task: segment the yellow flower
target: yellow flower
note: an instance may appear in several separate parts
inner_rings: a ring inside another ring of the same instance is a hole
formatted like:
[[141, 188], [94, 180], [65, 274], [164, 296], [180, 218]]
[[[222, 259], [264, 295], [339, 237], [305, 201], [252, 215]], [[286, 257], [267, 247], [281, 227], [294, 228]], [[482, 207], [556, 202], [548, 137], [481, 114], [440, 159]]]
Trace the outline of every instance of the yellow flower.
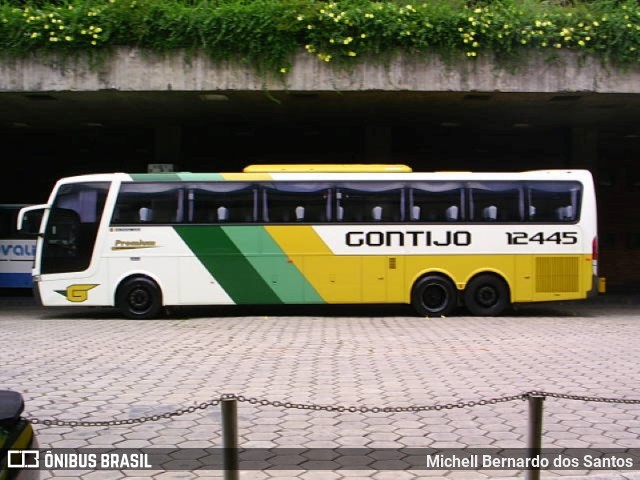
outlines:
[[281, 67], [283, 68], [280, 68], [279, 72], [282, 74], [286, 74], [288, 71], [289, 70], [285, 67]]

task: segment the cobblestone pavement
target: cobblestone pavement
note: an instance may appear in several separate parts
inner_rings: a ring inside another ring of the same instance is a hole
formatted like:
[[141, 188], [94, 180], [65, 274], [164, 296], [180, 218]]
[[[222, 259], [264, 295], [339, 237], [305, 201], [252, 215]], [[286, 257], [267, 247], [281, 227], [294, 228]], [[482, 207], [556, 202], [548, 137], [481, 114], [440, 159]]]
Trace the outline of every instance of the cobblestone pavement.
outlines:
[[[126, 419], [169, 412], [206, 402], [224, 393], [292, 403], [376, 407], [401, 407], [477, 401], [537, 390], [577, 395], [640, 399], [640, 304], [629, 297], [603, 297], [594, 301], [529, 305], [497, 318], [470, 318], [462, 311], [449, 318], [417, 319], [406, 307], [278, 307], [183, 309], [162, 320], [142, 321], [123, 320], [111, 309], [43, 309], [28, 298], [1, 298], [0, 388], [20, 391], [26, 400], [25, 416], [80, 421]], [[525, 447], [527, 430], [527, 401], [516, 401], [424, 412], [374, 413], [315, 411], [239, 403], [240, 446], [262, 448], [285, 447], [325, 448], [348, 447], [387, 448]], [[35, 425], [41, 448], [150, 448], [155, 447], [212, 448], [221, 446], [220, 408], [216, 406], [177, 417], [136, 425], [100, 427], [67, 427]], [[543, 447], [640, 448], [640, 404], [601, 403], [549, 398], [545, 399]], [[342, 479], [407, 480], [423, 478], [445, 478], [451, 480], [522, 477], [518, 470], [421, 470], [415, 471], [336, 470], [290, 471], [241, 471], [240, 479], [272, 479], [337, 480]], [[74, 471], [41, 471], [41, 478], [80, 478], [87, 480], [124, 478], [167, 479], [222, 478], [220, 471]], [[637, 472], [589, 470], [545, 470], [542, 477], [588, 476], [592, 479], [636, 477]]]

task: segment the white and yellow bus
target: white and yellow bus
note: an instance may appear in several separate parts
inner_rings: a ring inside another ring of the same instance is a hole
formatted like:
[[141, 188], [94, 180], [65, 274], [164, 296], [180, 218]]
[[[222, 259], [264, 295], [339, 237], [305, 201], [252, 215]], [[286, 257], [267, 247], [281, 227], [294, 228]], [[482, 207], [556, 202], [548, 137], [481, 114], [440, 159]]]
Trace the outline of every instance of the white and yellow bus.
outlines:
[[445, 316], [461, 305], [476, 316], [496, 316], [512, 303], [583, 299], [597, 291], [597, 235], [596, 202], [592, 177], [587, 170], [551, 170], [510, 173], [414, 172], [404, 165], [267, 165], [246, 167], [242, 173], [93, 174], [59, 179], [46, 205], [24, 208], [21, 215], [35, 209], [44, 209], [33, 272], [36, 292], [44, 306], [117, 306], [126, 318], [155, 318], [168, 306], [235, 304], [369, 304], [378, 303], [411, 304], [420, 316]]

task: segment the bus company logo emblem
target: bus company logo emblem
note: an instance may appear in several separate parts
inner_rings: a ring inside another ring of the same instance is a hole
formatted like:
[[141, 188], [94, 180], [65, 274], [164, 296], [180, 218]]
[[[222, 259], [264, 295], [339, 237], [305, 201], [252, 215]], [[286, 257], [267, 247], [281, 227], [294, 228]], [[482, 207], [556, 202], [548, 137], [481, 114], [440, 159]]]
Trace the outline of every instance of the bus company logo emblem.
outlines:
[[155, 248], [157, 245], [155, 241], [137, 240], [115, 240], [114, 246], [110, 247], [112, 251], [123, 250], [127, 250], [145, 248]]
[[66, 290], [56, 290], [56, 292], [66, 297], [67, 300], [71, 302], [78, 303], [86, 301], [88, 298], [88, 291], [99, 285], [97, 284], [75, 284], [67, 287]]

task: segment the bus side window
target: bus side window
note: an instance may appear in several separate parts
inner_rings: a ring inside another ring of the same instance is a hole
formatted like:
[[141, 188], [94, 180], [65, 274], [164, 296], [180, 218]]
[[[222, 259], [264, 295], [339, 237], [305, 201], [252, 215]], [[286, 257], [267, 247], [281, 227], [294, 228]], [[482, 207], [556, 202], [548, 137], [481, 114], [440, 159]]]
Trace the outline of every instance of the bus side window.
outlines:
[[524, 214], [524, 200], [523, 189], [520, 184], [512, 182], [487, 181], [485, 182], [470, 182], [469, 187], [469, 207], [471, 214], [471, 220], [487, 222], [519, 222], [523, 220]]
[[252, 184], [244, 182], [202, 182], [200, 183], [190, 183], [187, 188], [188, 190], [187, 221], [191, 223], [209, 224], [226, 223], [247, 223], [254, 222], [255, 189]]
[[309, 182], [284, 182], [277, 184], [265, 184], [262, 191], [263, 221], [271, 223], [323, 223], [328, 221], [327, 215], [330, 196], [328, 184]]
[[337, 204], [336, 217], [338, 221], [358, 223], [363, 222], [399, 222], [410, 215], [405, 214], [406, 204], [403, 184], [391, 182], [350, 182], [339, 185], [336, 198]]
[[181, 221], [183, 204], [182, 200], [183, 192], [180, 184], [155, 183], [122, 183], [110, 223], [115, 225], [128, 224], [169, 224]]
[[464, 204], [464, 190], [461, 183], [457, 182], [413, 182], [408, 190], [410, 217], [411, 221], [442, 222], [446, 222], [457, 221], [464, 218], [464, 211], [462, 207]]
[[[529, 206], [529, 221], [542, 222], [572, 222], [578, 219], [579, 214], [578, 207], [581, 201], [582, 188], [581, 184], [577, 182], [564, 181], [548, 182], [542, 181], [540, 182], [529, 182], [527, 186], [527, 199]], [[531, 210], [533, 207], [533, 215]]]

